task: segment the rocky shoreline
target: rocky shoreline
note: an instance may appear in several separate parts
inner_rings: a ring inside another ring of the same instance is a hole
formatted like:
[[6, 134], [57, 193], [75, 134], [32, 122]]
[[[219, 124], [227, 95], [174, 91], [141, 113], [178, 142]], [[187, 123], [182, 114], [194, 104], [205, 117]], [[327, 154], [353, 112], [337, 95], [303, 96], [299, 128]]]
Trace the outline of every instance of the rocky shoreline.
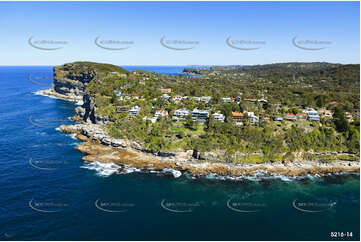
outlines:
[[83, 97], [82, 96], [72, 95], [66, 95], [58, 93], [51, 88], [52, 89], [48, 89], [37, 91], [36, 93], [39, 95], [41, 95], [56, 98], [65, 100], [70, 101], [82, 101], [83, 99]]
[[[90, 63], [96, 65], [93, 69], [86, 68], [80, 63], [74, 63], [61, 66], [54, 67], [54, 82], [51, 89], [38, 91], [37, 94], [61, 99], [71, 101], [75, 101], [83, 104], [75, 109], [76, 114], [72, 119], [80, 123], [72, 125], [62, 125], [59, 127], [62, 132], [76, 134], [76, 138], [84, 142], [75, 148], [85, 154], [83, 161], [92, 163], [99, 162], [107, 164], [113, 163], [122, 167], [126, 166], [136, 168], [145, 172], [152, 172], [172, 169], [178, 176], [180, 172], [186, 172], [194, 176], [205, 175], [228, 176], [251, 176], [260, 173], [265, 176], [273, 176], [282, 175], [286, 176], [319, 175], [335, 174], [343, 172], [360, 173], [360, 165], [359, 161], [347, 161], [337, 160], [328, 162], [303, 160], [301, 154], [297, 154], [293, 162], [241, 163], [229, 163], [220, 161], [214, 153], [204, 154], [193, 150], [153, 154], [143, 148], [142, 144], [137, 142], [123, 139], [117, 139], [111, 138], [103, 128], [108, 121], [107, 117], [101, 117], [96, 114], [96, 106], [93, 99], [90, 95], [84, 92], [91, 81], [99, 81], [102, 75], [101, 68], [116, 68], [118, 72], [119, 67], [100, 64]], [[336, 155], [334, 151], [331, 155]], [[120, 168], [119, 173], [123, 173]]]
[[136, 142], [127, 140], [111, 138], [101, 126], [97, 124], [76, 124], [74, 125], [60, 125], [60, 130], [66, 133], [71, 133], [76, 134], [76, 138], [84, 142], [75, 148], [85, 154], [83, 158], [84, 162], [92, 162], [113, 163], [122, 166], [128, 166], [138, 168], [142, 171], [156, 171], [170, 168], [182, 172], [186, 172], [194, 176], [203, 175], [232, 176], [252, 176], [260, 172], [266, 176], [270, 176], [283, 175], [292, 177], [306, 175], [316, 175], [323, 176], [329, 174], [334, 174], [344, 172], [355, 173], [359, 173], [360, 169], [359, 161], [344, 161], [338, 160], [326, 163], [318, 161], [311, 161], [299, 160], [285, 163], [279, 162], [254, 164], [238, 163], [212, 162], [194, 159], [192, 150], [188, 151], [163, 154], [160, 156], [155, 155], [143, 150], [141, 145]]

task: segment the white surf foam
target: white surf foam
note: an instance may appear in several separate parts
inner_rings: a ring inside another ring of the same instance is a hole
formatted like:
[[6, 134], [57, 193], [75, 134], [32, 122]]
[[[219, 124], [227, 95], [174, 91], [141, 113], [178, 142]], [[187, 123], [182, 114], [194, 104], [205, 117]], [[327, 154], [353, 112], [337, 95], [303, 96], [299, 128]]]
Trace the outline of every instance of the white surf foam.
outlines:
[[81, 166], [81, 168], [92, 170], [96, 171], [96, 174], [99, 176], [103, 177], [107, 177], [117, 172], [121, 167], [113, 163], [103, 163], [95, 161], [96, 162], [88, 163], [87, 163]]
[[164, 168], [163, 171], [167, 173], [170, 172], [168, 173], [172, 173], [172, 175], [176, 178], [180, 177], [182, 174], [183, 173], [175, 169], [171, 168]]

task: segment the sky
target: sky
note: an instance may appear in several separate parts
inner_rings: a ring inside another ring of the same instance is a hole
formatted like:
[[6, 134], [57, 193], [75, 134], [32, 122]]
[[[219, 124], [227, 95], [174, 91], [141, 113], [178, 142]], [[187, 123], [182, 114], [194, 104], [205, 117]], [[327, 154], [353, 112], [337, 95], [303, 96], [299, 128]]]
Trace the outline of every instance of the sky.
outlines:
[[245, 65], [289, 62], [309, 62], [360, 63], [360, 2], [0, 2], [0, 65], [58, 65], [75, 61], [91, 61], [125, 65]]

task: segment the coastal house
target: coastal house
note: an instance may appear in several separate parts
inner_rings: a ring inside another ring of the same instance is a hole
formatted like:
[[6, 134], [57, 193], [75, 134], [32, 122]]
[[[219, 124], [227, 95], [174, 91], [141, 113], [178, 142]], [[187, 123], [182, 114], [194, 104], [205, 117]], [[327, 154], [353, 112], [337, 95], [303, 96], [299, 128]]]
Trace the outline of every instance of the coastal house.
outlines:
[[267, 104], [269, 102], [267, 100], [262, 98], [263, 99], [259, 99], [258, 102], [263, 104]]
[[146, 116], [142, 118], [144, 119], [142, 120], [147, 121], [148, 120], [152, 122], [153, 123], [155, 123], [157, 119], [156, 117], [148, 117]]
[[286, 114], [284, 117], [285, 120], [294, 121], [296, 121], [297, 118], [296, 115], [292, 114]]
[[196, 108], [194, 110], [193, 108], [192, 115], [192, 119], [195, 121], [202, 122], [206, 122], [209, 117], [209, 111], [207, 110], [200, 110]]
[[185, 120], [185, 117], [189, 115], [190, 111], [187, 109], [179, 109], [175, 110], [172, 117], [172, 121], [181, 121]]
[[175, 110], [173, 115], [179, 117], [184, 117], [189, 115], [190, 111], [187, 109], [179, 109]]
[[172, 91], [172, 89], [170, 88], [161, 88], [160, 91], [162, 93], [171, 93]]
[[202, 102], [208, 103], [211, 99], [211, 97], [209, 96], [202, 96], [200, 99], [201, 103]]
[[332, 111], [330, 110], [325, 110], [322, 112], [322, 116], [323, 115], [325, 119], [332, 119], [333, 117]]
[[307, 118], [307, 114], [305, 113], [297, 113], [296, 116], [298, 120], [306, 120]]
[[279, 122], [283, 121], [283, 117], [279, 116], [277, 116], [273, 118], [274, 121]]
[[213, 117], [215, 121], [224, 122], [225, 118], [225, 116], [221, 113], [217, 113], [219, 112], [212, 114]]
[[243, 100], [251, 103], [256, 103], [257, 101], [257, 99], [245, 99]]
[[139, 113], [140, 109], [140, 107], [139, 106], [136, 106], [132, 107], [129, 111], [129, 115], [134, 116], [135, 116]]
[[118, 112], [128, 112], [129, 110], [129, 106], [116, 106], [117, 113]]
[[153, 116], [157, 117], [155, 118], [162, 117], [168, 116], [168, 111], [164, 110], [156, 110], [155, 115]]
[[254, 112], [247, 112], [247, 116], [248, 122], [254, 124], [259, 122], [259, 117], [254, 114]]
[[245, 114], [243, 113], [236, 112], [232, 112], [232, 116], [233, 120], [236, 124], [238, 124], [242, 123], [245, 119]]
[[229, 97], [223, 97], [225, 98], [221, 98], [221, 101], [225, 103], [233, 102], [231, 101], [233, 100]]
[[201, 101], [201, 98], [199, 97], [193, 97], [193, 100], [199, 102], [197, 101]]
[[317, 111], [311, 108], [309, 108], [305, 110], [305, 114], [306, 113], [309, 120], [312, 121], [320, 121], [320, 117]]

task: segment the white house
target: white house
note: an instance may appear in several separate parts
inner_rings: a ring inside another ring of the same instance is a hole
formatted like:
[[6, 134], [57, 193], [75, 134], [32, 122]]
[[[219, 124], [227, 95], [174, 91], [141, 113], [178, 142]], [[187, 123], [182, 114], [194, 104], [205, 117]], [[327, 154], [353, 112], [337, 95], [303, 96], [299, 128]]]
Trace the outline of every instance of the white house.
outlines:
[[140, 109], [140, 107], [139, 106], [135, 106], [133, 107], [129, 110], [129, 114], [133, 116], [137, 115], [139, 113]]
[[180, 117], [184, 117], [189, 115], [190, 111], [187, 109], [177, 109], [176, 111], [175, 109], [174, 116]]
[[259, 117], [257, 116], [255, 116], [254, 112], [249, 112], [247, 113], [248, 121], [248, 122], [253, 123], [251, 124], [258, 123], [259, 121]]
[[207, 110], [200, 110], [196, 108], [192, 111], [192, 117], [194, 121], [205, 122], [206, 122], [206, 121], [209, 117], [209, 111]]
[[200, 101], [207, 103], [211, 100], [211, 97], [209, 96], [204, 96], [200, 98]]
[[226, 102], [230, 102], [233, 100], [229, 97], [224, 97], [226, 98], [221, 98], [222, 101], [226, 103]]
[[304, 111], [307, 115], [309, 120], [312, 121], [320, 121], [320, 117], [317, 111], [311, 108], [309, 108]]
[[225, 116], [221, 113], [216, 113], [212, 114], [212, 115], [215, 121], [217, 121], [224, 122], [225, 118]]

